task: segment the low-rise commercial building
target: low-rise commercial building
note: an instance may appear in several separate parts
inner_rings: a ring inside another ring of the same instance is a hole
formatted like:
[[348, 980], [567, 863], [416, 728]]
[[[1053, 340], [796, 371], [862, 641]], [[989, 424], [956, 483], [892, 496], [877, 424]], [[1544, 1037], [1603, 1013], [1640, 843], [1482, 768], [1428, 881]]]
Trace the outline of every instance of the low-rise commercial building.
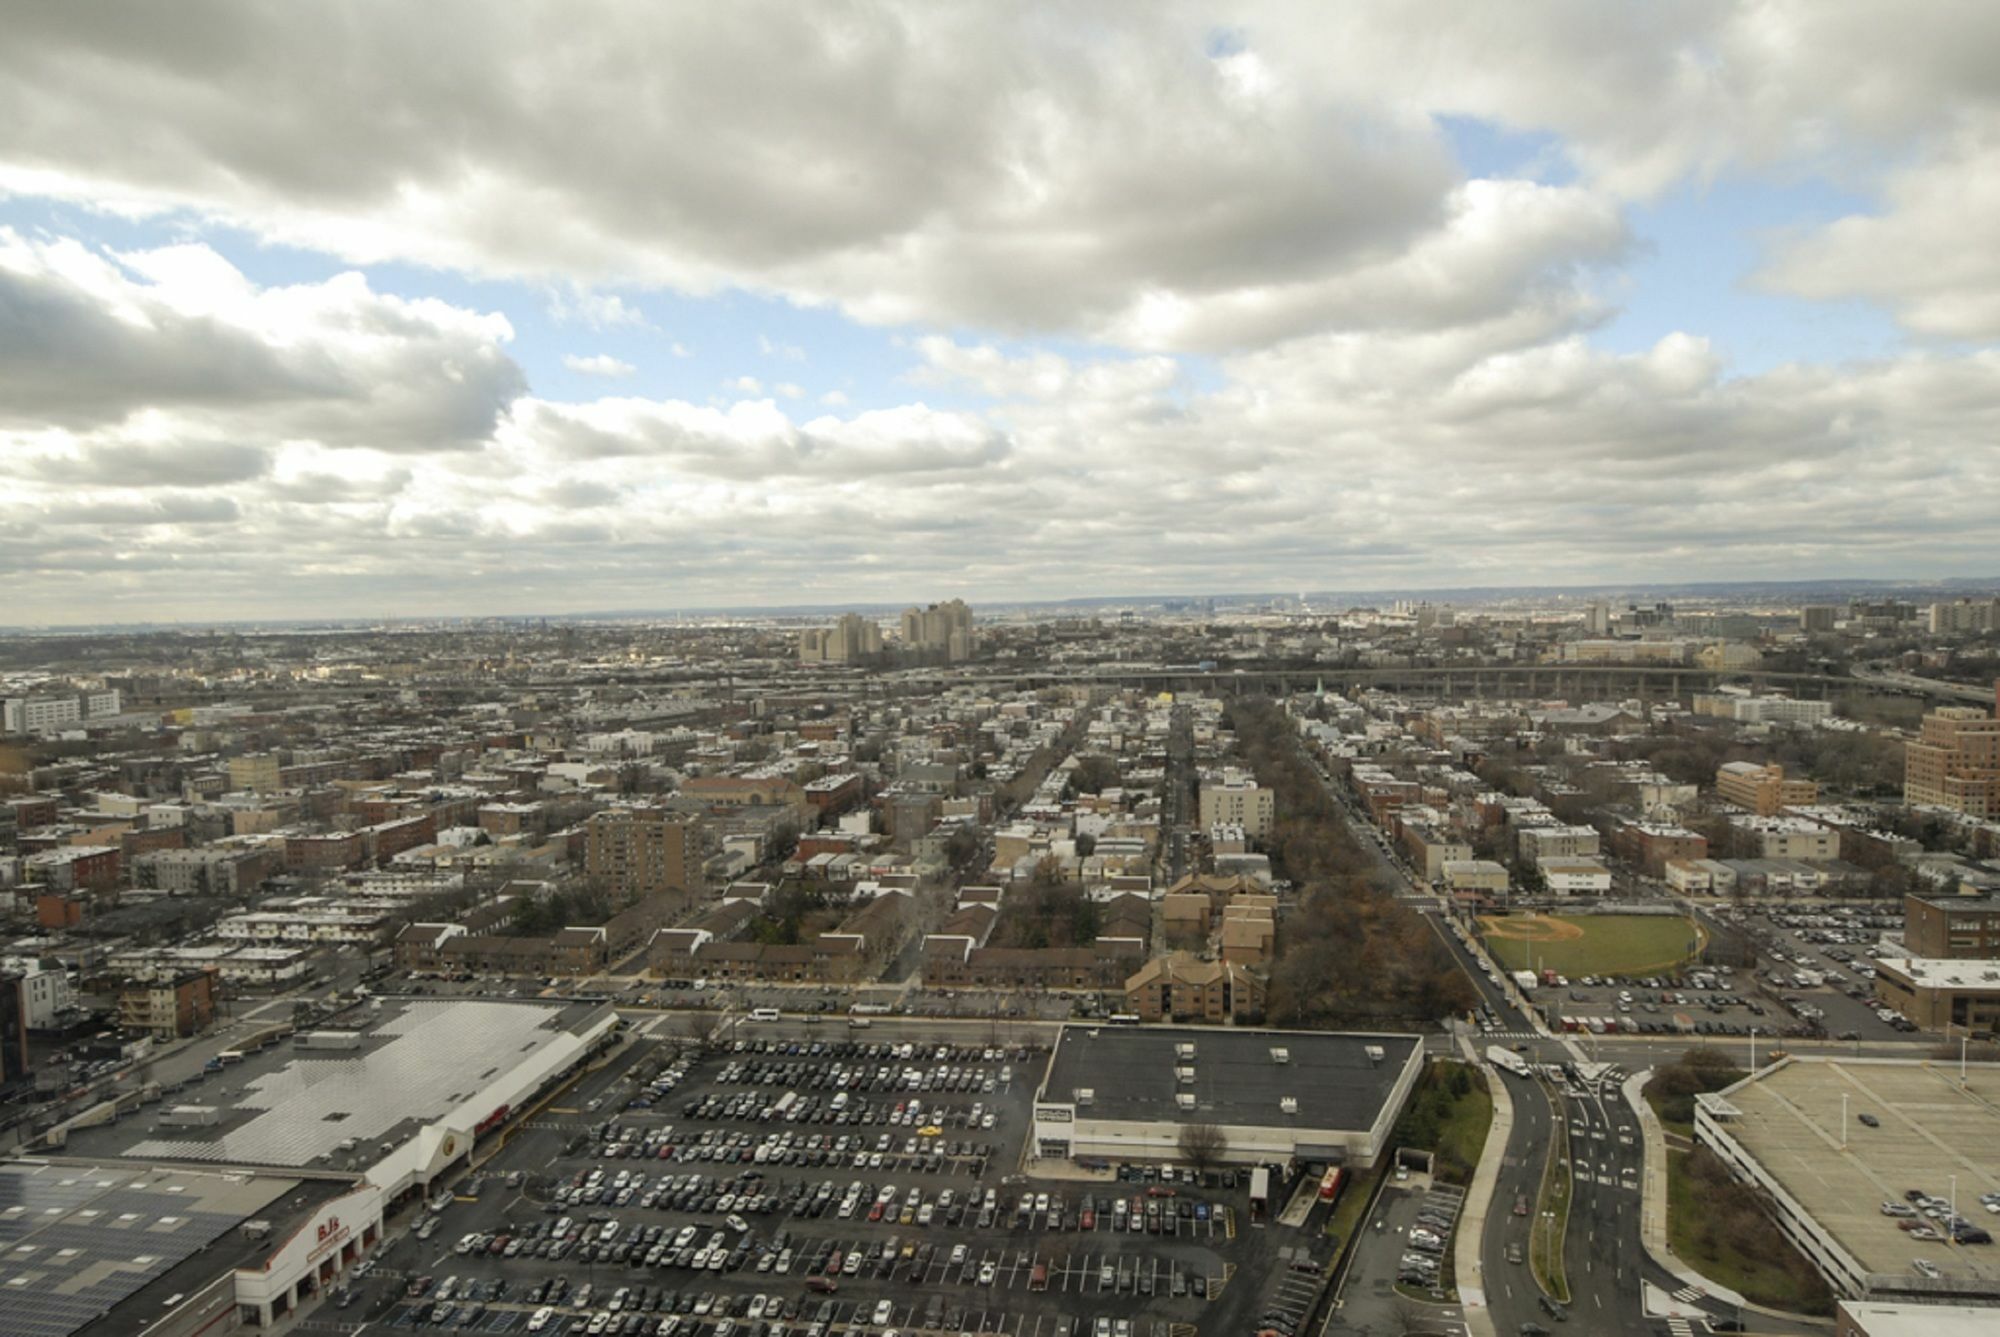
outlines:
[[1609, 894], [1612, 884], [1611, 871], [1601, 860], [1589, 857], [1546, 858], [1538, 866], [1548, 893], [1564, 896]]
[[1886, 956], [1875, 961], [1875, 991], [1881, 1002], [1925, 1030], [1950, 1030], [2000, 1035], [2000, 959], [1953, 959]]
[[1180, 1160], [1180, 1131], [1191, 1124], [1213, 1125], [1221, 1134], [1220, 1159], [1233, 1162], [1309, 1162], [1371, 1167], [1390, 1149], [1390, 1133], [1423, 1066], [1422, 1043], [1416, 1036], [1279, 1031], [1242, 1028], [1072, 1026], [1062, 1028], [1036, 1096], [1031, 1153], [1047, 1159]]

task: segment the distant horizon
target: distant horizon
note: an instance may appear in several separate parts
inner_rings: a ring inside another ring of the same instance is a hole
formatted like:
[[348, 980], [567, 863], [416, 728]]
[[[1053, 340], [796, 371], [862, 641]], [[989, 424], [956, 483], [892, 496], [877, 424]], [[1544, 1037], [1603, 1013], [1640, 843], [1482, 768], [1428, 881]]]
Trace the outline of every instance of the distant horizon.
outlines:
[[269, 617], [161, 619], [149, 621], [0, 624], [0, 636], [194, 630], [204, 628], [342, 628], [436, 622], [580, 622], [715, 617], [805, 620], [857, 613], [875, 618], [959, 597], [969, 604], [977, 620], [984, 610], [1008, 613], [1217, 602], [1244, 605], [1290, 599], [1339, 602], [1351, 609], [1411, 600], [1461, 604], [1470, 607], [1539, 598], [1584, 601], [1630, 597], [1719, 599], [1767, 594], [1771, 596], [1905, 591], [1954, 598], [1988, 590], [2000, 596], [2000, 575], [1953, 577], [1835, 577], [1758, 581], [1675, 581], [1647, 583], [1389, 587], [1369, 589], [1325, 589], [1088, 595], [1041, 599], [981, 599], [960, 592], [925, 598], [823, 603], [591, 609], [568, 611], [478, 612], [390, 614], [330, 614], [320, 617]]

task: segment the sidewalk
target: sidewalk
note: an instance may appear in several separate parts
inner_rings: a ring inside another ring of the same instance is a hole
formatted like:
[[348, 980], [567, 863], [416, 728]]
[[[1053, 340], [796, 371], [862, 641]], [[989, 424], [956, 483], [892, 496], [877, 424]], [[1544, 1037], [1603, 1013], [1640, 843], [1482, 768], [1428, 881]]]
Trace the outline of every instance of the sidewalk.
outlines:
[[1470, 1037], [1462, 1031], [1458, 1037], [1462, 1051], [1483, 1072], [1493, 1103], [1493, 1116], [1454, 1239], [1454, 1269], [1462, 1317], [1473, 1337], [1499, 1337], [1484, 1295], [1481, 1250], [1486, 1220], [1510, 1137], [1514, 1118], [1512, 1096], [1494, 1068], [1474, 1053]]
[[1644, 1148], [1641, 1214], [1641, 1239], [1647, 1253], [1662, 1267], [1687, 1284], [1734, 1305], [1751, 1308], [1742, 1296], [1712, 1281], [1680, 1261], [1671, 1249], [1668, 1227], [1668, 1159], [1664, 1128], [1641, 1092], [1652, 1074], [1650, 1068], [1629, 1076], [1621, 1088], [1626, 1101], [1635, 1110], [1641, 1125]]

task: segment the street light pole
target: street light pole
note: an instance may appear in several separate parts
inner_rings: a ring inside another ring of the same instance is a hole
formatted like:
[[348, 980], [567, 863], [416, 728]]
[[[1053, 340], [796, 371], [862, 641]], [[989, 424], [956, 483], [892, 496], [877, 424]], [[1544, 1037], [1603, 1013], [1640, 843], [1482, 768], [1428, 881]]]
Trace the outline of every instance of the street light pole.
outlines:
[[1844, 1152], [1847, 1148], [1848, 1129], [1848, 1093], [1843, 1092], [1841, 1096], [1842, 1107], [1841, 1122], [1841, 1148]]

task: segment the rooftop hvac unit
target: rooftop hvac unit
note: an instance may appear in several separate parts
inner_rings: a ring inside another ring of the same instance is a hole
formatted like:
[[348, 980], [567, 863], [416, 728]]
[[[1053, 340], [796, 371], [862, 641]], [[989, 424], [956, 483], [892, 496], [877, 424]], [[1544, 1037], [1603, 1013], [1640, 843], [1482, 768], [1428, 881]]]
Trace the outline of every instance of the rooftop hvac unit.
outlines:
[[1298, 1102], [1296, 1098], [1288, 1096], [1280, 1099], [1281, 1112], [1287, 1115], [1296, 1115], [1298, 1111]]
[[1191, 1093], [1178, 1093], [1176, 1099], [1178, 1107], [1183, 1110], [1194, 1110], [1196, 1103], [1196, 1097]]
[[1196, 1070], [1192, 1067], [1177, 1067], [1176, 1072], [1177, 1081], [1184, 1084], [1191, 1084], [1195, 1081]]
[[1094, 1104], [1094, 1088], [1077, 1088], [1074, 1092], [1074, 1103], [1079, 1107], [1088, 1107]]
[[1193, 1042], [1177, 1043], [1176, 1050], [1177, 1057], [1182, 1060], [1192, 1060], [1196, 1054], [1196, 1047]]
[[1378, 1045], [1370, 1045], [1365, 1047], [1365, 1053], [1372, 1065], [1379, 1065], [1385, 1057], [1385, 1049]]
[[1290, 1060], [1289, 1048], [1274, 1047], [1269, 1050], [1272, 1062], [1279, 1064], [1288, 1064]]

